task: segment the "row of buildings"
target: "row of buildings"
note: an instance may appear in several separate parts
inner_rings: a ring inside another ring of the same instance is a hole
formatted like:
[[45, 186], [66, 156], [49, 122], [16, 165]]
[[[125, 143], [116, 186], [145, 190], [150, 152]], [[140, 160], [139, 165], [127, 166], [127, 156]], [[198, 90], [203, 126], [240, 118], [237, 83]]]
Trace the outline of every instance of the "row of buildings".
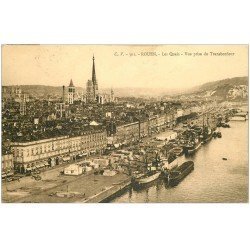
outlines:
[[[173, 116], [165, 114], [163, 115], [157, 115], [144, 120], [141, 120], [123, 125], [117, 126], [115, 130], [109, 131], [110, 127], [105, 128], [108, 130], [99, 130], [86, 133], [80, 136], [65, 136], [27, 142], [10, 142], [11, 154], [2, 156], [2, 167], [4, 172], [8, 172], [14, 167], [17, 172], [25, 173], [34, 169], [44, 167], [52, 167], [65, 161], [69, 161], [88, 156], [92, 154], [102, 154], [108, 144], [125, 145], [137, 141], [141, 138], [151, 135], [156, 132], [174, 125], [175, 121]], [[9, 158], [12, 159], [12, 166], [6, 161], [10, 162]]]
[[81, 136], [72, 137], [66, 136], [59, 137], [48, 139], [36, 141], [28, 142], [15, 142], [11, 143], [11, 152], [13, 156], [13, 160], [15, 169], [19, 172], [23, 173], [34, 169], [49, 166], [47, 167], [52, 167], [61, 163], [64, 161], [68, 161], [72, 160], [92, 154], [101, 153], [105, 148], [107, 144], [107, 137], [105, 131], [96, 131], [93, 133], [87, 133]]
[[176, 117], [171, 114], [164, 114], [160, 115], [156, 115], [149, 118], [143, 120], [139, 120], [135, 122], [119, 126], [118, 127], [117, 125], [116, 132], [110, 140], [113, 144], [125, 144], [125, 145], [138, 140], [145, 137], [150, 136], [155, 133], [163, 130], [167, 128], [172, 128], [175, 124], [175, 118]]
[[[83, 130], [79, 134], [71, 133], [62, 136], [58, 135], [52, 138], [40, 138], [27, 140], [11, 141], [10, 144], [10, 153], [3, 154], [2, 159], [2, 168], [3, 172], [8, 172], [13, 171], [13, 167], [18, 172], [24, 173], [40, 167], [52, 167], [66, 161], [70, 161], [79, 158], [85, 157], [94, 154], [102, 154], [108, 145], [116, 145], [116, 147], [123, 145], [128, 145], [139, 140], [144, 137], [150, 136], [167, 128], [173, 128], [176, 123], [186, 116], [198, 112], [202, 111], [202, 107], [193, 107], [191, 108], [183, 109], [179, 108], [172, 112], [165, 111], [156, 115], [143, 116], [137, 117], [135, 115], [132, 121], [120, 124], [118, 122], [117, 117], [108, 117], [106, 126], [93, 126], [98, 128], [97, 129]], [[70, 123], [70, 130], [75, 123]]]

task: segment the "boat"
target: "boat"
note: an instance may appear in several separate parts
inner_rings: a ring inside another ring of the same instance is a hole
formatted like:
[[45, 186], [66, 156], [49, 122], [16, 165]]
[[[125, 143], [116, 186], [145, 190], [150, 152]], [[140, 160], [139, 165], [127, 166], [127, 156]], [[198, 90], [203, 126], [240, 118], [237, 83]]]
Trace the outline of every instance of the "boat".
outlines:
[[154, 159], [150, 162], [146, 161], [140, 163], [144, 163], [144, 170], [142, 171], [135, 171], [132, 176], [131, 180], [132, 184], [135, 188], [140, 187], [146, 184], [153, 182], [153, 181], [158, 179], [162, 173], [163, 165], [164, 165], [163, 161], [159, 155], [160, 154], [156, 153]]
[[246, 121], [247, 120], [246, 116], [233, 116], [231, 119], [231, 121]]
[[169, 170], [177, 166], [178, 166], [178, 160], [175, 154], [172, 153], [171, 152], [167, 158], [162, 158], [163, 166], [161, 167], [165, 170]]
[[161, 173], [162, 172], [149, 172], [149, 173], [144, 176], [143, 176], [139, 178], [137, 178], [133, 180], [133, 184], [137, 186], [142, 186], [142, 185], [150, 183], [156, 180], [160, 177]]
[[209, 127], [205, 127], [202, 137], [202, 144], [204, 144], [211, 140], [213, 136], [213, 132], [212, 131]]
[[170, 152], [173, 152], [176, 156], [180, 156], [183, 152], [183, 148], [181, 147], [175, 147], [171, 149]]
[[174, 186], [178, 185], [180, 181], [181, 181], [190, 173], [194, 170], [194, 162], [192, 161], [189, 161], [185, 162], [179, 166], [171, 170], [168, 175], [165, 176], [165, 180], [167, 180], [167, 181], [170, 186]]
[[230, 125], [227, 123], [221, 123], [221, 127], [226, 128], [230, 128]]
[[199, 138], [197, 138], [193, 140], [189, 140], [185, 146], [184, 145], [184, 149], [185, 153], [190, 154], [190, 153], [194, 153], [201, 145], [201, 142]]
[[207, 113], [206, 118], [206, 123], [205, 120], [205, 114], [203, 114], [203, 119], [202, 134], [201, 133], [202, 144], [204, 144], [211, 140], [212, 139], [214, 134], [214, 130], [209, 124], [209, 118]]
[[217, 138], [217, 132], [215, 130], [213, 133], [213, 138]]
[[201, 138], [199, 128], [197, 127], [198, 128], [193, 128], [185, 131], [183, 134], [184, 137], [183, 138], [181, 145], [185, 154], [194, 153], [201, 145]]
[[213, 138], [221, 138], [222, 136], [221, 132], [219, 131], [214, 131], [213, 134]]
[[147, 175], [145, 174], [147, 173], [138, 172], [140, 171], [135, 171], [132, 175], [132, 180], [137, 180]]

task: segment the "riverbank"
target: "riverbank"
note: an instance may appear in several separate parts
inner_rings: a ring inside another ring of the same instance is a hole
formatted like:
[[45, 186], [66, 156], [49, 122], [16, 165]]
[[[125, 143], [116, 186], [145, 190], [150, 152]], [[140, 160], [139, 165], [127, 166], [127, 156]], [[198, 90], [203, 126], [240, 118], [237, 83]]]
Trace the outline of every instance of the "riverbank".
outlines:
[[34, 203], [61, 203], [84, 202], [100, 202], [109, 196], [118, 191], [117, 188], [120, 189], [124, 185], [125, 181], [128, 181], [128, 176], [122, 173], [118, 173], [114, 176], [93, 175], [95, 174], [91, 173], [86, 175], [74, 176], [64, 176], [66, 175], [59, 176], [55, 179], [49, 179], [43, 178], [39, 181], [31, 181], [28, 186], [21, 183], [20, 186], [14, 189], [3, 190], [2, 202], [23, 203], [21, 202]]
[[131, 184], [131, 178], [130, 178], [118, 183], [114, 183], [113, 186], [110, 187], [98, 193], [93, 196], [78, 202], [91, 203], [104, 203], [109, 202], [113, 199], [124, 193], [130, 186]]
[[[249, 171], [248, 166], [248, 121], [232, 121], [229, 128], [219, 128], [222, 134], [222, 138], [213, 139], [206, 144], [202, 145], [198, 151], [191, 155], [181, 157], [184, 159], [180, 159], [179, 164], [184, 161], [191, 160], [194, 162], [194, 171], [190, 174], [180, 183], [175, 188], [165, 186], [163, 182], [158, 182], [154, 185], [139, 191], [133, 190], [126, 192], [119, 197], [117, 197], [111, 202], [122, 203], [147, 203], [145, 202], [155, 203], [161, 202], [174, 203], [245, 203], [249, 201], [248, 189], [249, 183], [248, 175]], [[223, 160], [224, 157], [228, 160]]]

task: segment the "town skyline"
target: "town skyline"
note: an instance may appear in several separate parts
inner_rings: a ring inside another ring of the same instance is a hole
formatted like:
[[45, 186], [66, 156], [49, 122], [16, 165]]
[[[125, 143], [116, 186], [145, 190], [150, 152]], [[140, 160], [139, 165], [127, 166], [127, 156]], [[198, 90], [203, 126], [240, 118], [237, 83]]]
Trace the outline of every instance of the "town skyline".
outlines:
[[[248, 63], [248, 46], [242, 45], [215, 45], [211, 46], [201, 45], [187, 45], [148, 46], [98, 45], [4, 45], [2, 48], [2, 60], [3, 64], [2, 73], [2, 85], [10, 86], [13, 85], [34, 85], [57, 86], [68, 85], [71, 78], [75, 86], [85, 88], [87, 80], [91, 78], [91, 61], [94, 53], [96, 60], [96, 68], [97, 80], [100, 84], [100, 89], [116, 88], [151, 89], [161, 88], [165, 90], [174, 91], [181, 88], [187, 90], [211, 81], [215, 81], [235, 77], [248, 76], [247, 61]], [[211, 56], [209, 50], [219, 53], [222, 51], [228, 53], [234, 53], [234, 56]], [[185, 56], [185, 53], [196, 53], [197, 49], [203, 53], [208, 52], [209, 56]], [[147, 54], [133, 56], [138, 52]], [[172, 55], [164, 56], [164, 53], [172, 53]], [[143, 71], [143, 75], [139, 74]]]
[[[48, 46], [32, 46], [20, 52], [15, 49], [8, 52], [4, 51], [4, 73], [10, 76], [14, 76], [23, 81], [22, 76], [39, 79], [46, 73], [49, 80], [64, 77], [68, 80], [52, 87], [35, 85], [2, 86], [2, 191], [2, 202], [13, 203], [27, 202], [52, 203], [76, 202], [87, 203], [121, 202], [248, 202], [248, 153], [247, 149], [248, 107], [248, 75], [244, 68], [247, 63], [247, 48], [243, 46], [200, 49], [199, 45], [192, 51], [190, 46], [184, 46], [183, 50], [167, 46], [141, 47], [141, 53], [136, 46], [118, 51], [118, 46], [61, 46], [51, 47], [54, 54], [50, 54]], [[168, 79], [178, 83], [178, 79], [184, 82], [202, 80], [203, 85], [197, 87], [188, 85], [191, 91], [184, 92], [184, 84], [179, 87], [180, 94], [175, 95], [161, 86], [161, 82]], [[77, 78], [67, 75], [71, 71], [73, 76], [81, 73], [81, 88], [77, 87]], [[133, 79], [133, 85], [115, 83], [120, 80]], [[145, 86], [138, 86], [135, 82], [151, 82]], [[245, 77], [235, 77], [236, 72], [243, 72]], [[105, 86], [105, 80], [111, 79], [110, 86]], [[105, 93], [101, 90], [105, 87], [110, 90]], [[208, 73], [213, 81], [206, 80]], [[84, 55], [82, 49], [90, 48]], [[60, 73], [51, 74], [56, 68]], [[101, 56], [101, 49], [107, 49]], [[37, 49], [44, 50], [34, 54]], [[235, 179], [234, 173], [241, 177]], [[89, 72], [82, 72], [82, 67]], [[213, 187], [220, 187], [215, 192]], [[82, 63], [83, 58], [86, 68]]]

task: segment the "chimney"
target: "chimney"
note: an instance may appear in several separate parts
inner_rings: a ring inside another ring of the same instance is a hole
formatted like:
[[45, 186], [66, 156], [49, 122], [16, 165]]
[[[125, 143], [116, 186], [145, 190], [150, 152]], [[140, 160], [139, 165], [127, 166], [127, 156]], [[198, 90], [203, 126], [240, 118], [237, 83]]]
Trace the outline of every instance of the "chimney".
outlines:
[[62, 99], [64, 104], [65, 100], [65, 86], [63, 86], [63, 98]]

